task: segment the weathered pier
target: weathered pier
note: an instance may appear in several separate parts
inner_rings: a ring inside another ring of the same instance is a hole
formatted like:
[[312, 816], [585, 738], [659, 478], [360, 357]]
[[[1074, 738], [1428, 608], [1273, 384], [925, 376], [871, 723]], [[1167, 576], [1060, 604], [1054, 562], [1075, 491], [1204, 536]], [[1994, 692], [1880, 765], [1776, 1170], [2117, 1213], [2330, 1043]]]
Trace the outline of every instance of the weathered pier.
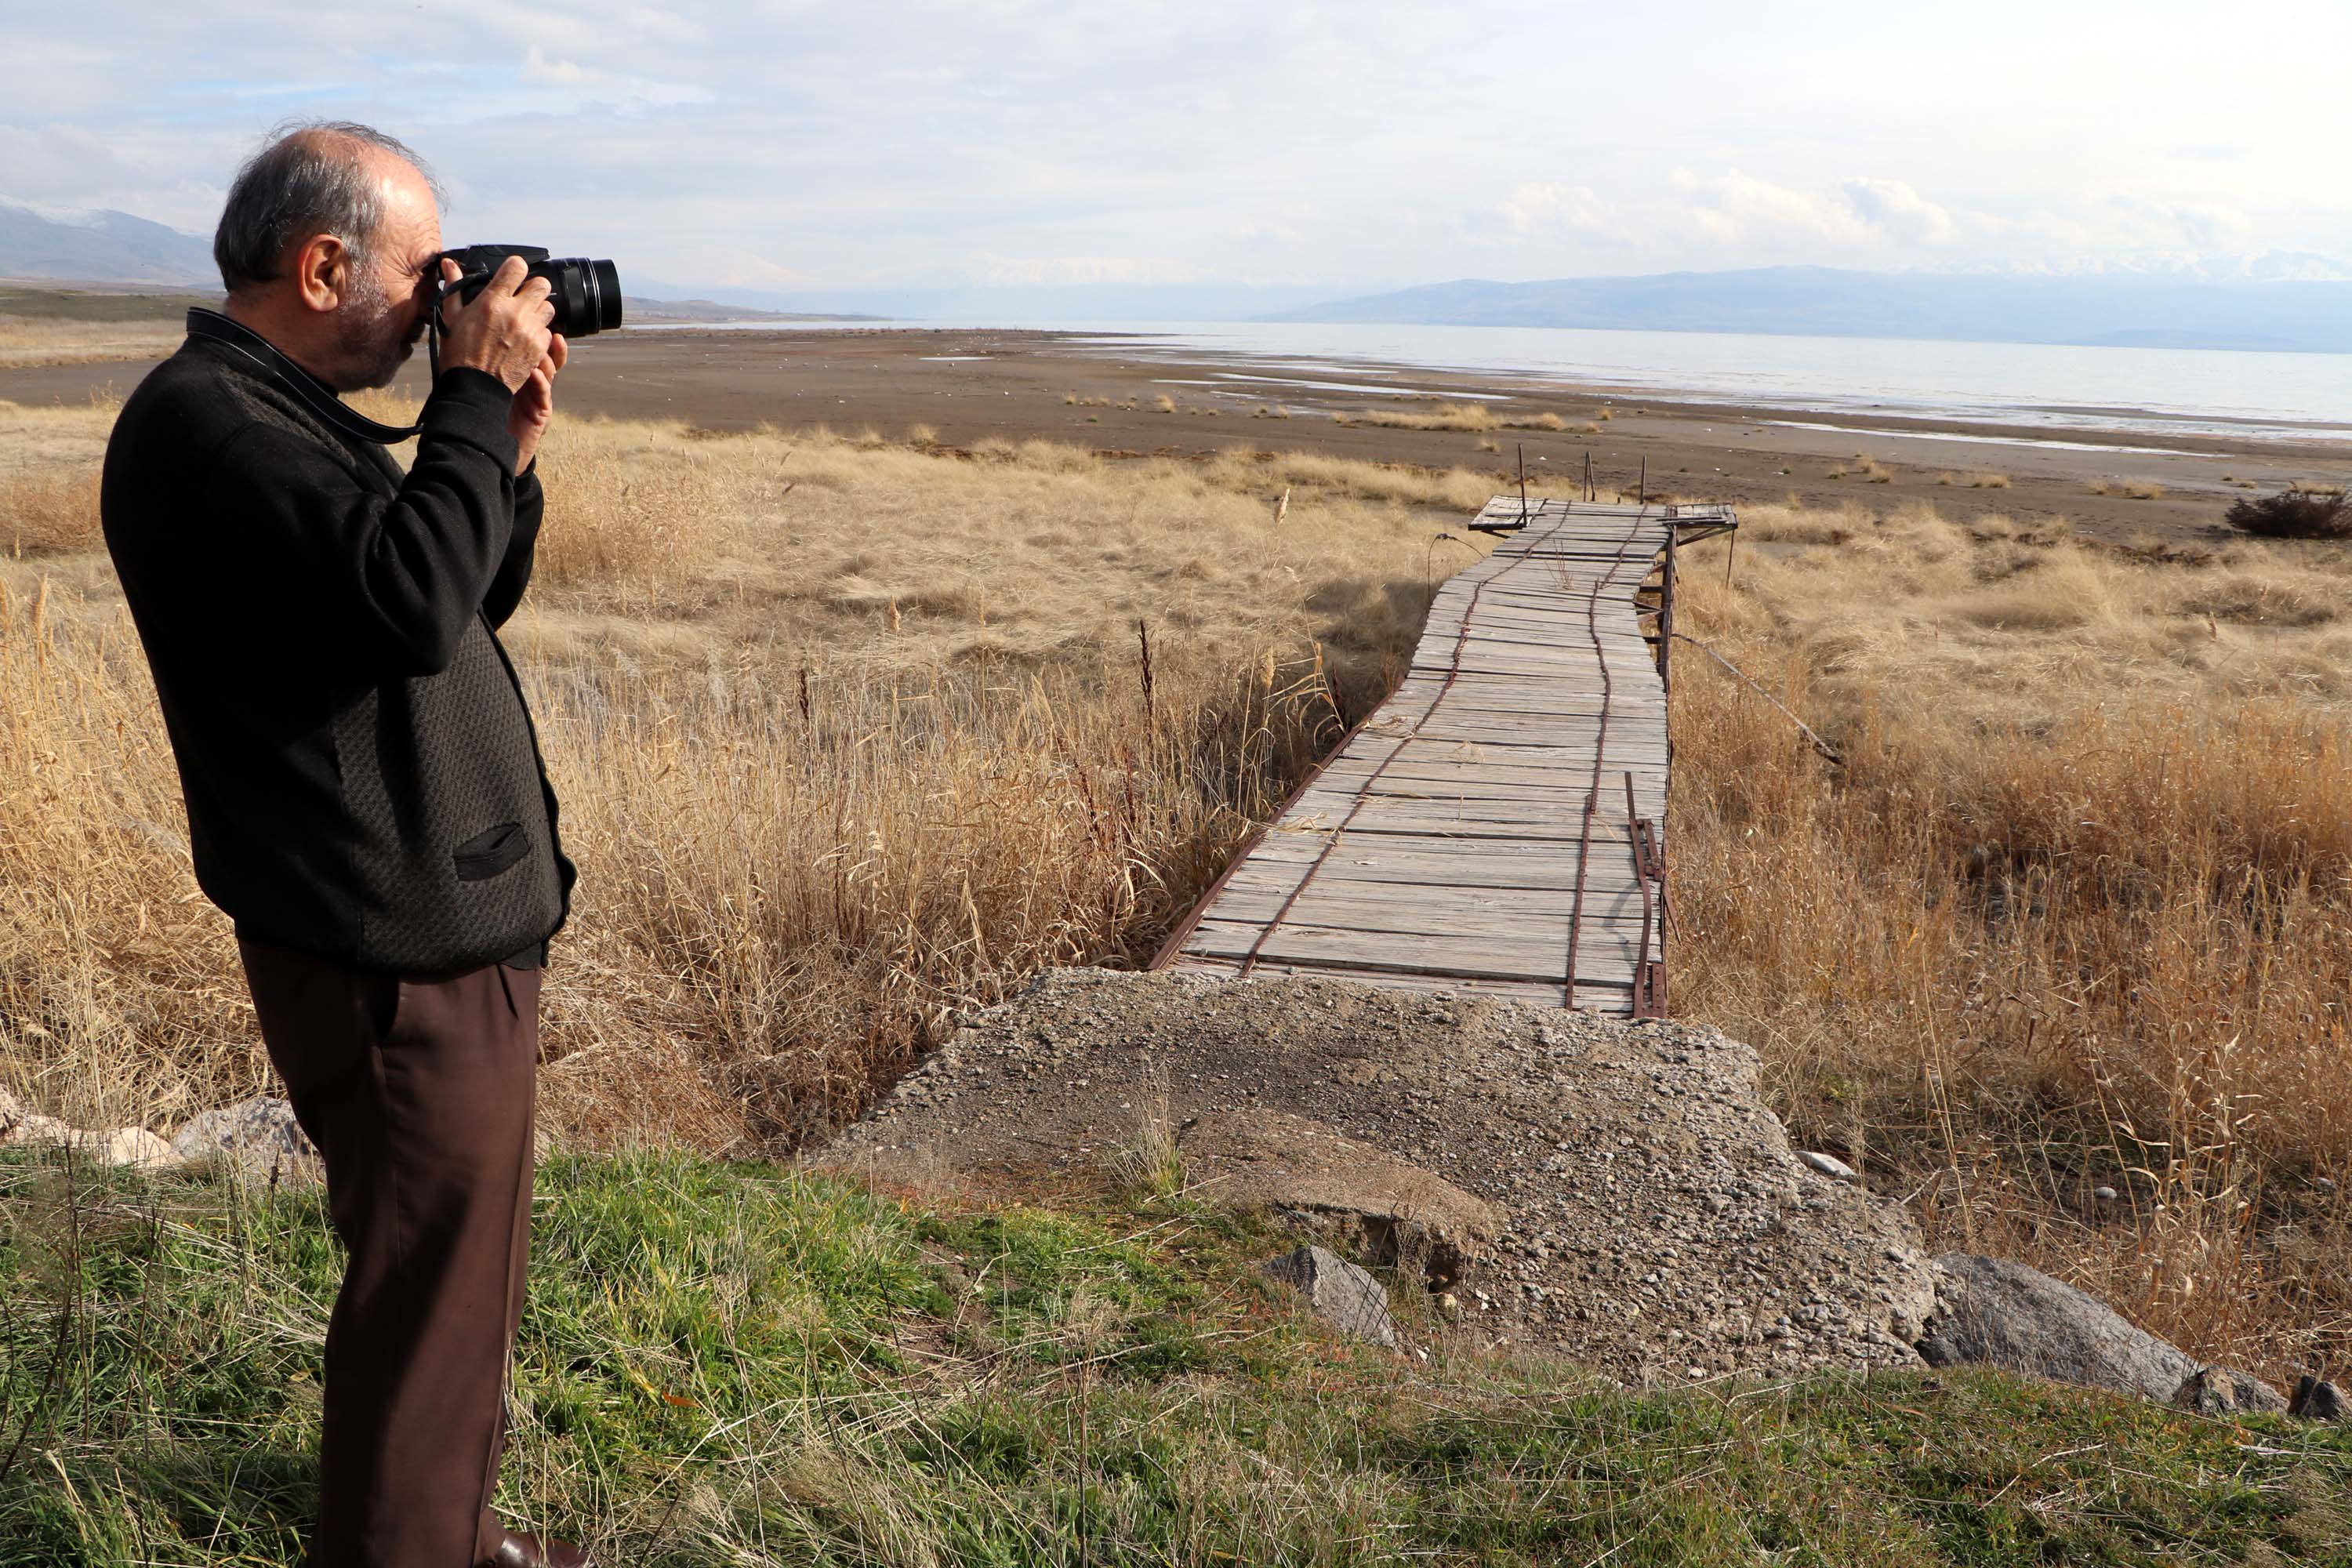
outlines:
[[1490, 993], [1523, 1001], [1649, 1017], [1664, 1012], [1666, 822], [1670, 748], [1665, 718], [1678, 546], [1737, 527], [1728, 509], [1496, 498], [1470, 526], [1504, 536], [1492, 555], [1452, 578], [1437, 592], [1408, 674], [1391, 699], [1353, 731], [1208, 894], [1162, 950], [1157, 966], [1224, 973], [1318, 973], [1381, 985]]

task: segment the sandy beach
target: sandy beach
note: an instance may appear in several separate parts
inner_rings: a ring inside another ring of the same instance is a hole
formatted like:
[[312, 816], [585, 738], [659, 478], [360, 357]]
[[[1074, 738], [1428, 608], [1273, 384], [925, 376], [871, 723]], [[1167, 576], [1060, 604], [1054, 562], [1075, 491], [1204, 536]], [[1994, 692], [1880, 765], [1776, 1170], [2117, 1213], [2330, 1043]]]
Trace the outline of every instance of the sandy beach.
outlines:
[[[1046, 437], [1118, 453], [1204, 457], [1223, 449], [1298, 449], [1371, 460], [1493, 470], [1500, 487], [1522, 458], [1531, 476], [1582, 471], [1588, 454], [1602, 486], [1695, 499], [1798, 501], [1809, 507], [1925, 498], [1958, 518], [1993, 510], [2030, 521], [2066, 517], [2084, 536], [2123, 543], [2146, 535], [2173, 542], [2221, 535], [2221, 515], [2232, 497], [2302, 479], [2340, 479], [2352, 466], [2346, 444], [1963, 424], [1847, 410], [1806, 411], [1690, 401], [1518, 378], [1364, 366], [1364, 382], [1135, 339], [1133, 353], [1104, 335], [1023, 329], [631, 330], [580, 342], [560, 392], [568, 411], [618, 417], [673, 419], [716, 431], [822, 425], [902, 438], [924, 429], [947, 446]], [[1429, 410], [1435, 403], [1363, 389], [1384, 381], [1443, 397], [1488, 398], [1504, 418], [1557, 413], [1568, 429], [1412, 430], [1360, 422], [1375, 408]], [[129, 392], [148, 367], [144, 361], [0, 369], [0, 399], [37, 405]], [[422, 370], [415, 365], [402, 385], [421, 395]]]

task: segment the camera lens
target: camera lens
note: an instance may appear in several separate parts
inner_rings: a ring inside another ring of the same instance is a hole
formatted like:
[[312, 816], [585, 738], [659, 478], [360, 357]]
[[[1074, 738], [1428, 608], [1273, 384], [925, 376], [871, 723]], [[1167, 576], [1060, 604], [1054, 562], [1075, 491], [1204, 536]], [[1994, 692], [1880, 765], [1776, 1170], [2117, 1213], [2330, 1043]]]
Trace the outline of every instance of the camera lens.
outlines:
[[614, 263], [610, 260], [593, 260], [588, 265], [589, 297], [594, 331], [611, 331], [621, 327], [623, 320], [623, 297]]

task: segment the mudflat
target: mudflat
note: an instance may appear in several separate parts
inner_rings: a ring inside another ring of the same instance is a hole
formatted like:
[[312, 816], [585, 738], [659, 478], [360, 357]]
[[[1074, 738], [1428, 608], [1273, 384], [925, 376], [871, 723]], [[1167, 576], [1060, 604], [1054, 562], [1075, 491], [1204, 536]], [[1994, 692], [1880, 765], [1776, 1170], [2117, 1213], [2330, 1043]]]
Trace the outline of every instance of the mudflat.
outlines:
[[[1957, 520], [1991, 511], [2036, 521], [2063, 517], [2093, 540], [2224, 538], [2221, 514], [2236, 496], [2352, 473], [2352, 444], [1962, 423], [1850, 410], [1806, 411], [1691, 401], [1517, 377], [1412, 370], [1395, 378], [1425, 396], [1354, 389], [1348, 376], [1273, 369], [1245, 357], [1097, 333], [976, 328], [782, 328], [752, 330], [688, 328], [622, 331], [579, 343], [560, 394], [568, 411], [622, 418], [665, 418], [715, 431], [825, 425], [902, 440], [923, 433], [948, 447], [1042, 437], [1130, 456], [1205, 457], [1228, 448], [1301, 450], [1368, 460], [1492, 471], [1499, 489], [1515, 482], [1521, 463], [1535, 482], [1582, 475], [1589, 457], [1604, 500], [1622, 491], [1731, 501], [1789, 500], [1810, 507], [1926, 499]], [[33, 405], [129, 392], [152, 361], [0, 367], [0, 399]], [[1412, 429], [1371, 422], [1379, 412], [1430, 415], [1446, 399], [1482, 400], [1498, 424], [1487, 429]], [[1561, 429], [1505, 426], [1555, 415]], [[422, 396], [421, 359], [401, 385]], [[1235, 370], [1265, 381], [1213, 379]]]

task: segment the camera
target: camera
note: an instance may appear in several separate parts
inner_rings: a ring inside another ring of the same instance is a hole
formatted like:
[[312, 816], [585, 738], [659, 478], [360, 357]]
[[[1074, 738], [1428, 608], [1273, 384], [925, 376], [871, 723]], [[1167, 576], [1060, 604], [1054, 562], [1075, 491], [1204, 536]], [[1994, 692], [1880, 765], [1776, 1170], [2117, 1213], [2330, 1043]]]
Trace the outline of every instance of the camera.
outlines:
[[520, 257], [528, 265], [528, 276], [547, 279], [551, 285], [550, 299], [555, 311], [551, 330], [569, 339], [619, 328], [623, 320], [623, 298], [614, 261], [582, 258], [551, 258], [546, 247], [485, 244], [446, 251], [436, 258], [432, 275], [437, 279], [439, 259], [456, 260], [464, 274], [457, 280], [440, 283], [438, 300], [454, 291], [467, 303], [473, 301], [508, 257]]

